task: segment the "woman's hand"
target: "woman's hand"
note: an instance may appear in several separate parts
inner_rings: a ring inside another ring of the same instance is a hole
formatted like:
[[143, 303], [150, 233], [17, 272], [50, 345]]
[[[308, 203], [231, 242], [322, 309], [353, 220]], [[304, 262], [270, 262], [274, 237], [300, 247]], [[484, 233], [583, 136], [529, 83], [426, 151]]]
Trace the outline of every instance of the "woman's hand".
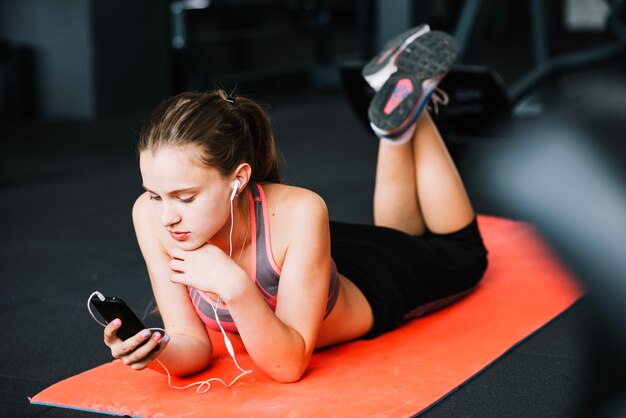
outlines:
[[246, 273], [226, 254], [218, 247], [207, 243], [197, 249], [189, 251], [174, 246], [170, 253], [172, 260], [168, 263], [172, 273], [170, 278], [171, 282], [183, 284], [205, 292], [210, 292], [219, 295], [224, 299], [229, 295], [233, 295], [238, 277], [244, 278]]
[[[160, 332], [152, 332], [146, 329], [131, 337], [124, 341], [117, 336], [117, 331], [122, 325], [120, 319], [115, 319], [106, 326], [104, 330], [104, 342], [111, 350], [112, 356], [117, 359], [121, 359], [123, 363], [136, 370], [141, 370], [148, 366], [164, 349], [169, 341], [169, 336], [163, 337]], [[158, 346], [154, 353], [153, 351]]]

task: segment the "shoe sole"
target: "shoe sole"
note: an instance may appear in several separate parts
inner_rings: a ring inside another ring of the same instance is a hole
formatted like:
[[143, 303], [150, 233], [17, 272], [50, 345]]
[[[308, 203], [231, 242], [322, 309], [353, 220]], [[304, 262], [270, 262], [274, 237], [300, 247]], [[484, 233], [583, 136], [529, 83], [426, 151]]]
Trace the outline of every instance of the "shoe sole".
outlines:
[[406, 31], [398, 35], [387, 42], [380, 53], [366, 64], [362, 70], [362, 75], [371, 87], [378, 91], [384, 83], [397, 69], [395, 62], [398, 55], [404, 50], [403, 45], [409, 44], [418, 37], [430, 31], [430, 27], [425, 23], [415, 28]]
[[373, 98], [368, 111], [372, 128], [378, 136], [393, 138], [402, 134], [407, 128], [413, 124], [425, 106], [432, 92], [454, 63], [458, 50], [454, 38], [443, 32], [432, 31], [425, 34], [414, 40], [396, 59], [397, 70], [385, 83]]

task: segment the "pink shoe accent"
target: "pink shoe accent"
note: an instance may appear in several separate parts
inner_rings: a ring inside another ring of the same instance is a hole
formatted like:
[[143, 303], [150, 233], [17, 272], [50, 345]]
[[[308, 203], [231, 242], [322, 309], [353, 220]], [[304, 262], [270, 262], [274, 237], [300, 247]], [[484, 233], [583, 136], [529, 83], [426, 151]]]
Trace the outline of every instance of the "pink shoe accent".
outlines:
[[404, 78], [399, 80], [395, 86], [390, 98], [385, 105], [384, 112], [386, 115], [390, 115], [402, 102], [413, 90], [413, 84], [410, 79]]

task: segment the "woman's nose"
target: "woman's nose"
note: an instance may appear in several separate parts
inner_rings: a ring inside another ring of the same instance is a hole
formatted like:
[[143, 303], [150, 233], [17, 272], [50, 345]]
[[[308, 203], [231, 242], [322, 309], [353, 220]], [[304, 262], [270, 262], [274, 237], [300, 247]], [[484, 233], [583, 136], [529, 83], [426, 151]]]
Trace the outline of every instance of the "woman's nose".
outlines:
[[167, 227], [174, 225], [180, 222], [180, 217], [171, 205], [163, 204], [162, 209], [161, 216], [161, 220], [162, 226]]

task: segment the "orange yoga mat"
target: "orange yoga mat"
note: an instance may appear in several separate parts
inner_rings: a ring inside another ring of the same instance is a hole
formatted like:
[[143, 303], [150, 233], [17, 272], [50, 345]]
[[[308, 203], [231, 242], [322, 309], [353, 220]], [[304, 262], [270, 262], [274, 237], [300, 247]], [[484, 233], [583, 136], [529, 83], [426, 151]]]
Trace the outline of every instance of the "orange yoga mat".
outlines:
[[[277, 384], [255, 366], [240, 344], [237, 348], [240, 366], [254, 370], [228, 389], [216, 382], [207, 394], [197, 394], [193, 388], [183, 391], [168, 388], [166, 376], [151, 370], [136, 372], [116, 361], [95, 368], [52, 385], [30, 400], [36, 404], [135, 416], [166, 416], [189, 417], [222, 416], [280, 416], [299, 417], [322, 416], [408, 416], [419, 413], [477, 374], [495, 360], [567, 308], [582, 295], [582, 290], [529, 224], [480, 215], [479, 224], [489, 251], [490, 266], [477, 290], [452, 306], [406, 324], [394, 331], [370, 341], [361, 340], [316, 352], [303, 379], [293, 384]], [[189, 379], [176, 379], [173, 383], [181, 385], [218, 376], [228, 382], [239, 374], [223, 347], [218, 347], [218, 360], [209, 370]], [[213, 342], [221, 339], [213, 333]]]

